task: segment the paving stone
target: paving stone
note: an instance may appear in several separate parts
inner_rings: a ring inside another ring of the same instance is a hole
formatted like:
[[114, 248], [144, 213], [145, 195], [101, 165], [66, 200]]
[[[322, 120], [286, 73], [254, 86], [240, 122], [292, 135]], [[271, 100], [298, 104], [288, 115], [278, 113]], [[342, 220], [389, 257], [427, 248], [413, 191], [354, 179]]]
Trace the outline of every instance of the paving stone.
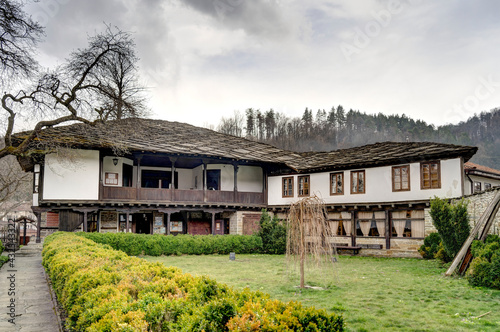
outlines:
[[[10, 267], [8, 263], [3, 266], [0, 270], [0, 332], [46, 332], [59, 332], [61, 329], [52, 299], [52, 295], [50, 291], [41, 261], [41, 246], [28, 244], [15, 253], [14, 267]], [[8, 315], [11, 299], [15, 299], [15, 325], [8, 322], [9, 317]], [[15, 288], [15, 294], [9, 294], [9, 289], [11, 285], [9, 277], [14, 274], [15, 278], [13, 283]]]

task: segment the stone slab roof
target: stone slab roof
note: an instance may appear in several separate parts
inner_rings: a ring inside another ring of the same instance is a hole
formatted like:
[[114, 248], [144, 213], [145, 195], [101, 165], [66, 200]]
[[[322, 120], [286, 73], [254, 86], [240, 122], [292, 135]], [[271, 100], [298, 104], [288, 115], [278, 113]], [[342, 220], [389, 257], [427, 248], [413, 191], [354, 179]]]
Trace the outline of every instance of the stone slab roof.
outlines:
[[[463, 157], [466, 162], [477, 152], [477, 147], [425, 142], [414, 142], [408, 143], [386, 142], [326, 152], [317, 152], [299, 153], [283, 150], [270, 145], [234, 136], [223, 134], [212, 130], [183, 123], [159, 120], [130, 118], [92, 125], [75, 124], [44, 129], [33, 145], [33, 149], [45, 142], [74, 148], [91, 149], [123, 147], [131, 151], [155, 152], [175, 155], [180, 154], [198, 157], [219, 157], [237, 160], [254, 161], [285, 165], [298, 173], [340, 169], [348, 169], [386, 165], [436, 159]], [[29, 134], [25, 132], [14, 135], [14, 139], [21, 139]]]
[[[238, 160], [250, 160], [274, 163], [285, 163], [300, 157], [298, 154], [282, 150], [270, 145], [220, 133], [215, 131], [183, 123], [148, 119], [129, 118], [91, 125], [79, 123], [66, 126], [61, 126], [45, 129], [39, 136], [35, 144], [52, 141], [64, 146], [76, 148], [125, 148], [131, 151], [140, 151], [173, 154], [184, 154], [203, 157], [220, 157]], [[23, 138], [28, 133], [20, 133], [15, 135], [16, 138]]]
[[429, 142], [381, 142], [357, 147], [326, 152], [317, 152], [303, 153], [299, 168], [318, 171], [324, 169], [349, 169], [411, 163], [409, 162], [429, 161], [435, 159], [444, 159], [460, 157], [464, 157], [464, 161], [468, 160], [477, 152], [477, 147], [466, 146]]

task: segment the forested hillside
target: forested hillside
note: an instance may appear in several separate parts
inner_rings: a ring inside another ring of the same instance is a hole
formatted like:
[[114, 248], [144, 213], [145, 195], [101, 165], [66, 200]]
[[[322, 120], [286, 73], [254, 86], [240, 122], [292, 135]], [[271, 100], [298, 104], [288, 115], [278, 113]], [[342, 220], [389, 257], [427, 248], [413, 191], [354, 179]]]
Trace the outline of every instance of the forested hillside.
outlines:
[[340, 105], [328, 111], [323, 109], [315, 111], [306, 108], [302, 117], [290, 117], [285, 114], [271, 110], [263, 111], [248, 108], [244, 113], [236, 111], [232, 117], [222, 118], [216, 129], [221, 132], [268, 143], [284, 149], [296, 151], [320, 151], [346, 148], [384, 141], [430, 141], [455, 144], [479, 146], [478, 152], [471, 161], [500, 170], [500, 108], [478, 114], [463, 122], [436, 127], [421, 120], [414, 120], [404, 115], [385, 115], [380, 113], [375, 115], [368, 114], [353, 110], [347, 111]]

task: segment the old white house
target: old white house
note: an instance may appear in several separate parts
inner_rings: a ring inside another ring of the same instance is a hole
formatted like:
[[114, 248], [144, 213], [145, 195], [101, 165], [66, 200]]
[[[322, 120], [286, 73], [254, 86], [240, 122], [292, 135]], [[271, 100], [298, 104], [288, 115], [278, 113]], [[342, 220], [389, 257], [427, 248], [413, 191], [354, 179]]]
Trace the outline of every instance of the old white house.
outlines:
[[36, 142], [39, 152], [18, 160], [24, 169], [34, 173], [33, 208], [41, 223], [43, 214], [45, 229], [172, 234], [252, 234], [257, 227], [261, 209], [265, 208], [281, 216], [285, 215], [289, 204], [307, 196], [315, 195], [324, 199], [331, 223], [336, 230], [334, 242], [389, 254], [408, 252], [414, 253], [432, 227], [426, 214], [431, 197], [459, 197], [469, 192], [467, 181], [464, 165], [476, 152], [476, 147], [424, 142], [418, 143], [401, 143], [387, 142], [328, 152], [295, 153], [264, 144], [181, 123], [146, 119], [125, 119], [92, 126], [79, 124], [51, 128], [43, 131]]

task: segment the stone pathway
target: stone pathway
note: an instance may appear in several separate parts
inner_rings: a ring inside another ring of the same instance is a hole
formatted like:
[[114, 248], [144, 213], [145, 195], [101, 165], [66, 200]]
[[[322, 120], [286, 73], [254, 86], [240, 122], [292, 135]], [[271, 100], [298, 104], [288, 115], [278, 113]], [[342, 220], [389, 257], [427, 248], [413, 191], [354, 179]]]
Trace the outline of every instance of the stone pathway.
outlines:
[[[59, 320], [56, 310], [55, 301], [48, 285], [48, 281], [41, 262], [41, 256], [42, 244], [30, 243], [15, 252], [14, 266], [9, 266], [10, 261], [3, 265], [0, 271], [0, 332], [12, 332], [16, 331], [23, 332], [61, 332]], [[15, 324], [9, 323], [11, 319]]]

